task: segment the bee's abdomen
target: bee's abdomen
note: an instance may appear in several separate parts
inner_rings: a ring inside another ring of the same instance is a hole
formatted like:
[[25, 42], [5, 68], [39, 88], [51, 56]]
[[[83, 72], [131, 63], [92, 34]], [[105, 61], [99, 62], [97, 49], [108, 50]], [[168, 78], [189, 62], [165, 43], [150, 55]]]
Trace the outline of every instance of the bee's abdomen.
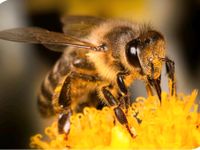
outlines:
[[41, 88], [40, 92], [38, 96], [38, 108], [40, 112], [43, 117], [47, 117], [51, 116], [55, 114], [54, 109], [52, 103], [52, 98], [54, 94], [54, 91], [57, 86], [59, 82], [62, 78], [63, 77], [68, 73], [70, 69], [69, 68], [69, 60], [65, 59], [67, 58], [63, 56], [61, 59], [59, 59], [53, 68], [47, 75], [44, 80], [41, 86]]

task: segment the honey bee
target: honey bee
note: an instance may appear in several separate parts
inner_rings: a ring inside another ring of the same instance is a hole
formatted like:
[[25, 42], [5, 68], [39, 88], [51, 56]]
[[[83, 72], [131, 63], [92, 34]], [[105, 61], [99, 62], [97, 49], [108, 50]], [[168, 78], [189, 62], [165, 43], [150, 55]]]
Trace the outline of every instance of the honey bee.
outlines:
[[132, 136], [124, 110], [130, 105], [130, 93], [128, 89], [134, 80], [142, 80], [145, 84], [147, 90], [147, 94], [153, 95], [153, 88], [156, 92], [161, 102], [161, 74], [163, 62], [165, 63], [168, 77], [172, 82], [171, 94], [176, 95], [175, 72], [175, 66], [173, 61], [166, 56], [166, 43], [162, 34], [154, 29], [150, 26], [141, 24], [134, 22], [122, 20], [106, 19], [88, 16], [67, 16], [62, 18], [63, 28], [64, 34], [50, 31], [40, 28], [30, 27], [5, 30], [0, 32], [0, 39], [12, 41], [34, 43], [43, 45], [51, 50], [63, 53], [61, 57], [56, 63], [52, 70], [47, 75], [42, 84], [38, 100], [39, 109], [42, 115], [46, 116], [50, 116], [54, 114], [59, 114], [58, 125], [58, 131], [61, 133], [68, 133], [70, 129], [70, 124], [69, 119], [72, 113], [80, 110], [83, 104], [90, 104], [95, 106], [97, 104], [94, 100], [94, 94], [108, 106], [112, 106], [117, 119], [122, 125], [126, 126]]

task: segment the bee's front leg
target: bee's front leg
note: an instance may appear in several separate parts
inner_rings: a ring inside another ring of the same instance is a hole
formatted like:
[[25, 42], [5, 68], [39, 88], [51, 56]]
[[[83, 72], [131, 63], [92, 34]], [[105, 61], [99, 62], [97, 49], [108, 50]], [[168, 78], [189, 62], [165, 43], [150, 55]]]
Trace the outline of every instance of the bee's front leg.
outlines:
[[132, 138], [133, 137], [134, 139], [135, 136], [131, 131], [129, 126], [128, 123], [127, 117], [126, 117], [124, 112], [123, 111], [120, 107], [121, 106], [118, 106], [114, 108], [115, 115], [120, 123], [125, 126]]
[[123, 102], [120, 102], [125, 104], [125, 107], [127, 110], [129, 105], [130, 107], [130, 99], [128, 94], [128, 90], [124, 82], [124, 76], [126, 76], [129, 74], [126, 72], [119, 72], [117, 75], [117, 83], [120, 90], [121, 97], [121, 101]]
[[102, 89], [102, 94], [103, 92], [104, 97], [106, 100], [109, 106], [115, 106], [119, 104], [119, 102], [113, 95], [108, 88], [110, 87], [109, 84], [108, 86], [104, 86]]
[[167, 57], [165, 59], [166, 65], [166, 69], [168, 76], [169, 80], [170, 79], [172, 83], [172, 85], [170, 93], [172, 95], [176, 95], [176, 88], [175, 73], [175, 65], [174, 61], [173, 61]]
[[160, 86], [161, 81], [161, 77], [160, 75], [157, 79], [153, 79], [149, 78], [148, 79], [149, 84], [155, 89], [157, 94], [160, 101], [161, 103], [161, 90], [162, 92], [161, 88], [161, 84]]
[[149, 83], [147, 81], [145, 88], [146, 86], [146, 90], [148, 97], [153, 95], [153, 92], [151, 87]]
[[120, 100], [120, 103], [107, 88], [110, 86], [106, 86], [102, 88], [102, 92], [105, 98], [110, 106], [118, 106], [114, 108], [114, 112], [116, 117], [120, 124], [121, 124], [126, 127], [132, 138], [133, 136], [134, 138], [134, 134], [131, 131], [129, 127], [127, 118], [125, 114], [121, 108], [122, 105]]

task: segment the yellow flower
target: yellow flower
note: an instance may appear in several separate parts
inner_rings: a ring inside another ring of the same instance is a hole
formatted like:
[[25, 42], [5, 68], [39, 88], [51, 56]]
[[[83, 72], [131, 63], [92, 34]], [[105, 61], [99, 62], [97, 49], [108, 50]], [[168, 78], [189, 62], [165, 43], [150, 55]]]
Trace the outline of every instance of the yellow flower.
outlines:
[[54, 123], [45, 129], [45, 133], [50, 140], [44, 140], [42, 135], [38, 134], [32, 137], [30, 144], [32, 148], [46, 148], [44, 149], [61, 148], [65, 149], [72, 148], [85, 148], [100, 149], [105, 148], [109, 149], [114, 148], [125, 148], [129, 149], [134, 148], [196, 148], [200, 146], [200, 115], [198, 112], [198, 105], [194, 103], [197, 95], [196, 89], [191, 95], [178, 94], [177, 96], [170, 96], [163, 92], [162, 95], [162, 104], [160, 104], [158, 98], [155, 96], [151, 96], [147, 98], [139, 97], [136, 99], [136, 103], [133, 103], [128, 109], [126, 115], [129, 123], [128, 125], [131, 131], [134, 135], [134, 137], [131, 136], [126, 127], [120, 124], [117, 120], [111, 107], [106, 107], [102, 110], [98, 110], [94, 108], [85, 108], [82, 114], [74, 114], [71, 118], [71, 127], [68, 135], [62, 134], [58, 134], [57, 129], [57, 123]]

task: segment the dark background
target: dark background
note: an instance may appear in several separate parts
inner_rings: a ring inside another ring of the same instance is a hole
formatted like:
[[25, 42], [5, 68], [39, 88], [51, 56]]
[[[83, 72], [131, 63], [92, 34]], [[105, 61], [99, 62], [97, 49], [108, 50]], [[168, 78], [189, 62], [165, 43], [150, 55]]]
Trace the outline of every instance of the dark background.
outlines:
[[[180, 1], [182, 0], [135, 0], [134, 2], [129, 0], [121, 1], [107, 1], [87, 0], [83, 1], [79, 0], [74, 1], [66, 0], [8, 0], [0, 5], [0, 30], [17, 27], [30, 26], [37, 26], [46, 28], [50, 30], [62, 32], [62, 26], [60, 22], [60, 17], [63, 13], [77, 15], [94, 15], [104, 17], [112, 17], [133, 19], [142, 22], [150, 22], [165, 35], [167, 41], [168, 53], [169, 57], [175, 60], [176, 65], [178, 88], [179, 92], [184, 92], [188, 94], [195, 88], [199, 89], [200, 63], [200, 49], [199, 45], [200, 25], [200, 1], [196, 0]], [[45, 126], [50, 124], [56, 118], [50, 119], [42, 119], [37, 110], [36, 101], [37, 94], [41, 83], [45, 75], [55, 62], [59, 58], [60, 54], [50, 51], [39, 45], [31, 45], [4, 41], [0, 41], [0, 148], [28, 148], [31, 135], [38, 133], [42, 133]], [[139, 95], [145, 91], [139, 91], [133, 87], [134, 92]], [[163, 83], [163, 90], [167, 89], [164, 81]]]

